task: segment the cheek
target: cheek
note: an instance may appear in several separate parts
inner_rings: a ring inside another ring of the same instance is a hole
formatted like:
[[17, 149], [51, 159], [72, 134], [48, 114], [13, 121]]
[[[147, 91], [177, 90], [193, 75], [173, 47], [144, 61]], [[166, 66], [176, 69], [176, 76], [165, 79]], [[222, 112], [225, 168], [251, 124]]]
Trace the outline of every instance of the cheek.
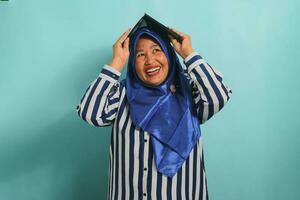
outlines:
[[137, 73], [139, 77], [143, 76], [144, 69], [143, 68], [144, 64], [143, 66], [142, 62], [136, 61], [135, 64], [135, 68]]
[[165, 66], [169, 65], [168, 64], [168, 61], [166, 56], [164, 54], [160, 54], [162, 55], [159, 55], [158, 60], [159, 58], [160, 63], [164, 65]]
[[161, 59], [161, 62], [163, 66], [164, 76], [167, 76], [169, 67], [168, 65], [168, 61], [166, 57], [164, 55]]
[[164, 68], [163, 73], [163, 78], [165, 79], [167, 77], [168, 73], [168, 66], [167, 64]]

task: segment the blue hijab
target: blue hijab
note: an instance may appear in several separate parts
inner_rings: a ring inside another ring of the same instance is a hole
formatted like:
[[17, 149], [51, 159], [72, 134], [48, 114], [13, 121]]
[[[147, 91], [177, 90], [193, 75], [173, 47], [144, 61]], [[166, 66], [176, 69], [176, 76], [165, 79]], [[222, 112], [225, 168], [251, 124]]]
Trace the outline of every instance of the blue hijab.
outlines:
[[[177, 56], [172, 46], [167, 40], [162, 38], [156, 33], [148, 28], [144, 27], [137, 30], [130, 38], [129, 48], [130, 52], [128, 63], [126, 80], [125, 84], [126, 90], [126, 94], [130, 109], [130, 114], [134, 125], [139, 127], [144, 131], [149, 132], [157, 169], [159, 172], [169, 177], [174, 176], [188, 157], [191, 151], [197, 142], [201, 134], [198, 117], [197, 119], [191, 94], [191, 90], [187, 79]], [[153, 39], [162, 49], [168, 60], [169, 72], [165, 81], [158, 86], [151, 86], [147, 85], [139, 79], [135, 69], [135, 58], [137, 41], [143, 34]], [[176, 86], [176, 91], [169, 89]]]

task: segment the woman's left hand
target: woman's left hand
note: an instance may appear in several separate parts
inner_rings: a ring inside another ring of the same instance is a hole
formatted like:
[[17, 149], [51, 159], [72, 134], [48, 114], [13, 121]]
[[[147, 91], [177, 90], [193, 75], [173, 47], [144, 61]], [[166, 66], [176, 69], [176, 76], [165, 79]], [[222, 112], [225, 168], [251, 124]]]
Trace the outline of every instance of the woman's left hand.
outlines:
[[178, 31], [172, 28], [170, 28], [171, 30], [175, 32], [183, 38], [182, 43], [180, 43], [174, 38], [170, 36], [170, 39], [173, 46], [177, 53], [184, 59], [193, 52], [194, 52], [194, 48], [193, 50], [191, 42], [191, 37], [188, 35]]

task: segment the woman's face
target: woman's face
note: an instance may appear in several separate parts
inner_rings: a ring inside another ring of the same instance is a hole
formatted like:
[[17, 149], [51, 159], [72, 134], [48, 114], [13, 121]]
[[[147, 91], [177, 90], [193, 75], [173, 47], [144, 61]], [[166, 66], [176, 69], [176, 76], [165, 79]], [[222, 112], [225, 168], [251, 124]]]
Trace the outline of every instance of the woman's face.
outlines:
[[146, 38], [140, 38], [137, 43], [135, 63], [136, 71], [139, 78], [145, 83], [152, 86], [157, 86], [161, 84], [167, 77], [168, 73], [168, 60], [166, 56], [159, 45], [157, 43], [150, 39]]

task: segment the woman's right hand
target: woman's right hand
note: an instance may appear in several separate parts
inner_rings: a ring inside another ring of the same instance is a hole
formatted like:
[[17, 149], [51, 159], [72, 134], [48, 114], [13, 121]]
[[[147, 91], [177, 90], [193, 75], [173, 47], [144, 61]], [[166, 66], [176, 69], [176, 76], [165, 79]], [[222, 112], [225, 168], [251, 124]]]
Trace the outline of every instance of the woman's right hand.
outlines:
[[[129, 38], [127, 38], [128, 35], [131, 29], [130, 28], [125, 32], [124, 32], [114, 44], [113, 47], [113, 58], [110, 64], [108, 65], [110, 66], [117, 70], [121, 72], [125, 65], [128, 59], [129, 55]], [[124, 40], [124, 44], [122, 47], [122, 43]]]

